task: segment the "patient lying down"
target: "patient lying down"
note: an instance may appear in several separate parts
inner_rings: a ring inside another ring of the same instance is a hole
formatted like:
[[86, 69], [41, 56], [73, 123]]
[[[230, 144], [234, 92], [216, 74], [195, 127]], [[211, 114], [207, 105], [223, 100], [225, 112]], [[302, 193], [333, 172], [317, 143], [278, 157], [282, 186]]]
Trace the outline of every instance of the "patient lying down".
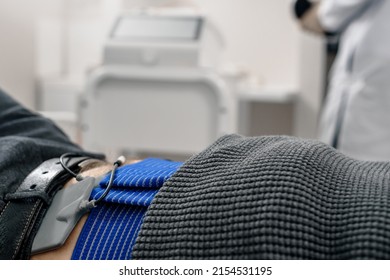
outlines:
[[[88, 216], [82, 218], [64, 245], [51, 251], [31, 256], [32, 259], [390, 259], [390, 163], [356, 161], [317, 141], [281, 136], [259, 137], [245, 137], [237, 135], [225, 135], [202, 152], [183, 163], [154, 159], [147, 159], [119, 167], [115, 176], [113, 187], [103, 203], [92, 209]], [[0, 213], [7, 212], [6, 194], [15, 192], [13, 185], [22, 183], [5, 174], [17, 174], [24, 178], [43, 161], [70, 151], [101, 158], [101, 156], [85, 152], [70, 142], [49, 121], [30, 112], [16, 110], [18, 104], [4, 94], [0, 96], [0, 172], [1, 190]], [[104, 164], [82, 173], [97, 176], [107, 173], [112, 166]], [[18, 122], [38, 122], [40, 129], [33, 131], [18, 129]], [[21, 156], [29, 167], [15, 169], [15, 157], [8, 154], [11, 150]], [[8, 258], [27, 258], [29, 249], [27, 241], [26, 246], [17, 247], [18, 252]], [[7, 236], [7, 221], [0, 215], [0, 241]], [[100, 188], [91, 194], [91, 198], [101, 195], [108, 183], [109, 175], [101, 181]], [[12, 118], [13, 126], [6, 125]], [[69, 187], [74, 181], [69, 181], [65, 187]]]

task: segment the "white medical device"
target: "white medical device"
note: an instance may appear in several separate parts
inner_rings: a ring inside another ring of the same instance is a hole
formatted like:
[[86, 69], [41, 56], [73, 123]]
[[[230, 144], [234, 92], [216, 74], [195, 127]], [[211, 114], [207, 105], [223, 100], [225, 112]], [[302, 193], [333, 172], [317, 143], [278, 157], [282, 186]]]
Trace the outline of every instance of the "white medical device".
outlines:
[[116, 21], [105, 46], [104, 55], [104, 65], [147, 65], [152, 66], [215, 67], [218, 62], [219, 55], [224, 44], [222, 36], [210, 21], [200, 14], [191, 13], [155, 12], [134, 12], [120, 16]]
[[121, 15], [116, 21], [105, 46], [103, 64], [89, 75], [84, 98], [84, 106], [81, 111], [83, 132], [83, 146], [92, 150], [114, 149], [120, 153], [126, 151], [165, 154], [191, 155], [201, 151], [222, 135], [236, 132], [236, 100], [228, 85], [215, 69], [223, 40], [211, 23], [201, 14], [145, 12]]

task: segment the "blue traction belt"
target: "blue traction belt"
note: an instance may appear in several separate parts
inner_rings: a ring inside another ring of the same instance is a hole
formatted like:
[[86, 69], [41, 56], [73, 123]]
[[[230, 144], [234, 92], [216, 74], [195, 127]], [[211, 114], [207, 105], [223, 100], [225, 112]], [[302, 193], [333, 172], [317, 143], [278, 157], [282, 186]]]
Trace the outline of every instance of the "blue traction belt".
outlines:
[[[75, 248], [73, 252], [72, 259], [77, 260], [122, 260], [131, 259], [131, 253], [142, 224], [145, 213], [159, 189], [178, 169], [183, 163], [153, 158], [149, 158], [137, 163], [123, 166], [116, 171], [113, 183], [113, 187], [104, 199], [104, 201], [91, 211], [79, 237]], [[107, 175], [100, 183], [98, 187], [93, 190], [90, 199], [96, 199], [101, 196], [109, 182], [110, 175]]]

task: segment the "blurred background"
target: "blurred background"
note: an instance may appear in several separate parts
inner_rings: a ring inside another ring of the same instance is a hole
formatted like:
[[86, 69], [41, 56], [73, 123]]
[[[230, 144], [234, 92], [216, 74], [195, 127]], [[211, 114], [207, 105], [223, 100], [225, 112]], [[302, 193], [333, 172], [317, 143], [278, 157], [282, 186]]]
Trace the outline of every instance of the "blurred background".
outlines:
[[[176, 1], [162, 0], [38, 0], [33, 1], [11, 0], [0, 0], [0, 87], [30, 109], [41, 112], [56, 121], [74, 141], [85, 144], [82, 131], [87, 126], [80, 113], [80, 96], [85, 93], [90, 75], [94, 70], [105, 64], [104, 55], [111, 32], [119, 16], [128, 11], [146, 11], [162, 9], [176, 10], [177, 15], [202, 15], [217, 30], [223, 46], [219, 52], [218, 62], [213, 64], [213, 72], [224, 80], [234, 94], [234, 128], [226, 131], [249, 135], [272, 135], [276, 134], [291, 135], [307, 138], [316, 138], [317, 122], [326, 86], [326, 78], [329, 65], [329, 56], [327, 45], [323, 38], [303, 33], [292, 13], [291, 0], [211, 0]], [[167, 152], [176, 152], [169, 148]]]

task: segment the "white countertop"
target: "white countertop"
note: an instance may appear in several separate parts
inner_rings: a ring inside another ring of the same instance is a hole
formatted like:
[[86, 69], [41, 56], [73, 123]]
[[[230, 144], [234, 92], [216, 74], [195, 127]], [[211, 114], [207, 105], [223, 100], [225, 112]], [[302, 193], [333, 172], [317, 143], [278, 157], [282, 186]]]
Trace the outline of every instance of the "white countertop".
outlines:
[[297, 99], [298, 95], [298, 91], [297, 89], [280, 86], [263, 86], [249, 87], [241, 86], [238, 90], [238, 97], [240, 101], [257, 102], [281, 103], [292, 103]]

